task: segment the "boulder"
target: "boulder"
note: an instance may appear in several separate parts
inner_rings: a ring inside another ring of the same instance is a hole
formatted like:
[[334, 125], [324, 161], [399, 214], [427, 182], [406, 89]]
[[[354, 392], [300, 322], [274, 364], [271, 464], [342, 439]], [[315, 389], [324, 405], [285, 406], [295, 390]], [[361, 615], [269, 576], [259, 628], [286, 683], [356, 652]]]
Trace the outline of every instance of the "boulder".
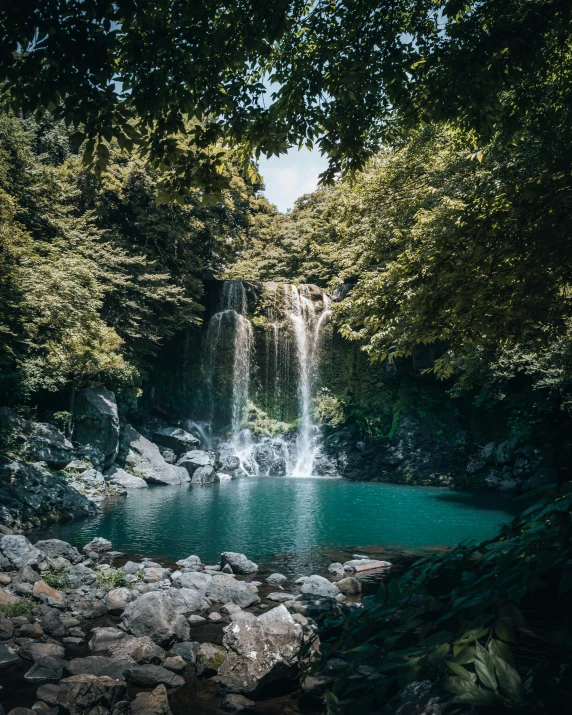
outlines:
[[0, 588], [0, 606], [15, 604], [22, 600], [17, 596], [15, 596], [5, 590]]
[[92, 552], [96, 554], [100, 554], [105, 553], [111, 551], [113, 547], [112, 542], [102, 537], [96, 537], [83, 547], [83, 551], [88, 554]]
[[148, 487], [147, 482], [141, 478], [131, 474], [125, 470], [114, 465], [111, 469], [106, 472], [105, 477], [112, 483], [118, 485], [126, 489], [143, 489]]
[[67, 662], [61, 656], [47, 656], [35, 662], [33, 666], [27, 672], [24, 677], [28, 681], [33, 683], [54, 682], [59, 681], [63, 676], [64, 670], [67, 666]]
[[353, 595], [361, 593], [362, 589], [362, 584], [360, 580], [353, 577], [346, 577], [336, 582], [336, 584], [340, 591], [344, 594]]
[[134, 664], [127, 661], [101, 656], [90, 656], [83, 658], [76, 658], [71, 660], [66, 669], [73, 675], [78, 675], [84, 673], [99, 676], [107, 676], [116, 680], [121, 680], [125, 679], [127, 671], [134, 667]]
[[266, 582], [271, 585], [280, 585], [287, 581], [287, 577], [279, 573], [274, 573], [266, 578]]
[[343, 566], [345, 571], [352, 572], [360, 572], [369, 570], [390, 568], [392, 564], [389, 562], [371, 559], [354, 559], [344, 563]]
[[127, 699], [127, 687], [125, 683], [113, 679], [106, 676], [99, 677], [91, 674], [79, 674], [63, 679], [60, 683], [58, 694], [58, 705], [70, 715], [83, 715], [91, 712], [103, 715], [103, 713], [111, 712], [116, 704]]
[[174, 427], [164, 427], [153, 430], [152, 437], [154, 442], [165, 447], [173, 450], [178, 457], [184, 453], [188, 452], [199, 446], [199, 440], [192, 434], [180, 428]]
[[4, 641], [9, 640], [13, 637], [14, 631], [14, 627], [13, 623], [0, 612], [0, 641]]
[[487, 465], [485, 461], [480, 460], [468, 464], [466, 468], [467, 474], [472, 475], [477, 474], [484, 471]]
[[44, 581], [40, 579], [40, 580], [34, 583], [33, 590], [33, 595], [42, 601], [52, 606], [63, 608], [67, 605], [67, 599], [64, 593], [57, 590], [50, 586]]
[[206, 678], [211, 677], [217, 673], [228, 655], [223, 647], [209, 643], [200, 643], [197, 649], [197, 652], [195, 665], [198, 676]]
[[73, 458], [73, 445], [56, 427], [50, 424], [40, 423], [31, 423], [31, 433], [26, 442], [25, 449], [26, 455], [30, 461], [39, 462], [44, 462], [49, 466], [58, 469], [64, 468]]
[[197, 654], [199, 646], [198, 642], [182, 642], [174, 644], [170, 649], [170, 652], [175, 654], [177, 657], [181, 657], [187, 662], [192, 665], [196, 662]]
[[144, 479], [148, 482], [166, 485], [180, 484], [189, 481], [188, 471], [182, 467], [166, 463], [157, 446], [137, 432], [131, 425], [126, 425], [121, 442], [121, 453], [125, 455], [125, 469]]
[[195, 485], [199, 485], [215, 483], [220, 481], [220, 477], [218, 472], [216, 472], [215, 468], [207, 465], [197, 468], [194, 472], [191, 478], [191, 483]]
[[204, 591], [194, 589], [183, 588], [179, 589], [171, 589], [169, 592], [170, 596], [179, 603], [180, 603], [186, 612], [201, 612], [209, 608], [211, 604]]
[[269, 600], [279, 602], [286, 602], [296, 598], [295, 594], [288, 593], [284, 591], [280, 591], [276, 592], [272, 592], [265, 597]]
[[125, 587], [113, 589], [108, 592], [105, 600], [108, 612], [113, 615], [120, 615], [125, 609], [127, 605], [134, 598], [132, 591]]
[[168, 569], [161, 567], [144, 567], [142, 573], [142, 578], [145, 583], [156, 583], [165, 579], [169, 578], [171, 571]]
[[59, 688], [59, 686], [55, 684], [46, 684], [39, 687], [36, 693], [36, 697], [40, 700], [50, 705], [57, 705], [57, 699]]
[[212, 576], [212, 580], [207, 587], [205, 594], [211, 600], [218, 603], [227, 603], [231, 602], [243, 608], [259, 603], [260, 599], [252, 589], [246, 583], [236, 580], [232, 577], [225, 574], [217, 574]]
[[342, 564], [338, 562], [330, 564], [328, 568], [328, 572], [334, 576], [343, 577], [345, 574], [345, 570]]
[[241, 465], [240, 458], [234, 455], [229, 455], [221, 459], [221, 467], [222, 471], [226, 473], [230, 473], [235, 471], [239, 469]]
[[165, 685], [160, 684], [151, 693], [145, 692], [141, 692], [136, 695], [135, 699], [130, 705], [130, 715], [172, 715], [169, 705]]
[[74, 405], [73, 416], [73, 439], [81, 445], [101, 451], [104, 456], [104, 466], [109, 468], [115, 460], [118, 451], [120, 427], [116, 401], [114, 393], [102, 387], [81, 390], [77, 392]]
[[19, 569], [27, 565], [35, 565], [45, 559], [45, 555], [38, 549], [34, 547], [26, 537], [22, 535], [0, 535], [0, 551], [5, 558], [15, 567]]
[[37, 528], [48, 522], [66, 519], [77, 519], [97, 514], [97, 506], [70, 485], [62, 481], [60, 477], [49, 470], [44, 463], [27, 464], [19, 461], [10, 461], [0, 465], [0, 522], [14, 528], [27, 530]]
[[243, 554], [235, 552], [222, 552], [221, 557], [220, 565], [223, 569], [226, 565], [230, 565], [233, 573], [242, 574], [247, 575], [258, 571], [258, 565], [251, 561]]
[[65, 559], [73, 564], [80, 562], [83, 558], [77, 549], [68, 543], [58, 539], [49, 539], [36, 542], [35, 547], [40, 550], [52, 559], [60, 557]]
[[126, 637], [117, 641], [108, 648], [109, 652], [117, 659], [130, 661], [140, 664], [162, 664], [166, 656], [165, 651], [148, 637], [141, 637], [137, 638], [127, 634]]
[[300, 585], [300, 592], [303, 594], [307, 594], [313, 596], [317, 596], [330, 598], [334, 598], [340, 594], [340, 591], [337, 585], [332, 583], [325, 578], [318, 575], [313, 575], [309, 577], [303, 577], [295, 582]]
[[193, 569], [193, 570], [202, 568], [202, 563], [200, 557], [194, 555], [190, 555], [184, 559], [177, 561], [176, 565], [183, 569]]
[[244, 709], [255, 705], [255, 702], [239, 694], [231, 694], [226, 695], [222, 703], [223, 710], [230, 712], [239, 712]]
[[139, 665], [130, 669], [125, 675], [126, 678], [129, 683], [140, 687], [153, 687], [157, 685], [162, 684], [170, 688], [175, 688], [183, 686], [185, 682], [183, 678], [169, 670], [159, 665]]
[[276, 682], [294, 677], [300, 649], [303, 643], [303, 630], [301, 625], [296, 623], [283, 604], [266, 612], [254, 620], [235, 621], [224, 629], [223, 643], [228, 653], [226, 659], [219, 669], [218, 680], [232, 692], [251, 693]]
[[48, 656], [54, 656], [63, 657], [65, 653], [64, 647], [57, 643], [28, 641], [20, 646], [20, 656], [36, 662]]
[[218, 454], [210, 451], [196, 450], [190, 450], [181, 456], [177, 463], [177, 465], [185, 469], [191, 478], [197, 470], [202, 467], [211, 467], [214, 474], [219, 465], [219, 461]]
[[44, 632], [53, 637], [63, 637], [66, 633], [66, 628], [63, 623], [58, 612], [53, 609], [48, 609], [47, 613], [43, 615], [40, 621], [40, 624]]
[[68, 575], [68, 583], [71, 588], [78, 588], [82, 586], [88, 586], [93, 584], [97, 578], [97, 574], [90, 568], [81, 563], [80, 563], [73, 566], [71, 571]]
[[0, 642], [0, 670], [5, 669], [16, 663], [19, 659], [17, 654], [10, 648], [6, 645]]
[[196, 589], [205, 592], [212, 581], [213, 575], [202, 572], [186, 572], [176, 571], [170, 576], [174, 585], [180, 588]]
[[141, 595], [138, 599], [128, 604], [121, 617], [126, 629], [136, 636], [148, 636], [159, 645], [166, 645], [173, 641], [184, 641], [189, 640], [190, 632], [190, 627], [183, 614], [188, 611], [183, 602], [175, 599], [164, 593], [156, 591]]
[[114, 627], [101, 627], [92, 629], [92, 637], [89, 642], [89, 646], [92, 652], [96, 653], [110, 650], [123, 640], [128, 637], [124, 631]]
[[166, 658], [163, 664], [163, 667], [176, 673], [181, 673], [186, 669], [187, 665], [184, 659], [180, 656], [174, 655], [176, 656], [170, 656]]

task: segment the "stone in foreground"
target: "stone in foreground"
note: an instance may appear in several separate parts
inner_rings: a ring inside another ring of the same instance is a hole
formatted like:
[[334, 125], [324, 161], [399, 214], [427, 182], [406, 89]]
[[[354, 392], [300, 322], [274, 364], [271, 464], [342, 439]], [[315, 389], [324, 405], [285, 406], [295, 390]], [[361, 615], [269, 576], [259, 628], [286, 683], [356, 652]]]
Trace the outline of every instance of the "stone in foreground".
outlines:
[[232, 568], [232, 573], [247, 575], [258, 571], [258, 565], [251, 561], [243, 554], [235, 552], [223, 552], [221, 555], [221, 559], [220, 563], [221, 569], [228, 565]]
[[167, 692], [164, 684], [160, 684], [150, 693], [144, 692], [138, 693], [130, 706], [130, 711], [131, 715], [171, 715], [171, 711], [169, 706]]
[[87, 674], [80, 674], [63, 679], [60, 683], [58, 694], [58, 704], [70, 715], [82, 715], [87, 712], [102, 713], [111, 712], [116, 704], [127, 699], [127, 687], [125, 683], [113, 679], [106, 676], [100, 677]]
[[264, 686], [294, 677], [299, 652], [303, 642], [303, 629], [292, 617], [283, 604], [255, 618], [243, 621], [234, 621], [224, 629], [223, 643], [228, 652], [227, 658], [219, 669], [218, 680], [234, 693], [252, 693]]
[[348, 572], [358, 572], [376, 569], [385, 569], [391, 567], [392, 564], [390, 562], [371, 559], [363, 559], [355, 559], [348, 561], [343, 564], [344, 570]]
[[157, 591], [153, 591], [142, 595], [135, 601], [128, 604], [121, 617], [126, 629], [136, 636], [148, 636], [159, 645], [167, 645], [174, 641], [185, 641], [190, 639], [190, 627], [183, 614], [189, 611], [182, 600], [178, 601], [166, 594]]

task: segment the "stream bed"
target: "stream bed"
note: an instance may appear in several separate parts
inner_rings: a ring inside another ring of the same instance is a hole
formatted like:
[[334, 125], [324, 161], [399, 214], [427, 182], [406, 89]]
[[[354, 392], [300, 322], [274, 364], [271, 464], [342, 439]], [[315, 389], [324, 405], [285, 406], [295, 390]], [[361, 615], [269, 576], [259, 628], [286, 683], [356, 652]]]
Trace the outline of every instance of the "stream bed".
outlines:
[[222, 551], [240, 551], [265, 568], [275, 568], [290, 576], [323, 572], [331, 561], [359, 551], [373, 556], [397, 552], [422, 553], [456, 545], [467, 538], [477, 541], [488, 539], [518, 511], [518, 502], [506, 495], [454, 491], [449, 489], [317, 478], [246, 477], [205, 486], [153, 487], [103, 502], [101, 513], [93, 519], [56, 525], [41, 532], [42, 538], [60, 538], [80, 548], [97, 535], [110, 539], [115, 549], [138, 555], [159, 556], [174, 561], [196, 553], [206, 563], [217, 563]]

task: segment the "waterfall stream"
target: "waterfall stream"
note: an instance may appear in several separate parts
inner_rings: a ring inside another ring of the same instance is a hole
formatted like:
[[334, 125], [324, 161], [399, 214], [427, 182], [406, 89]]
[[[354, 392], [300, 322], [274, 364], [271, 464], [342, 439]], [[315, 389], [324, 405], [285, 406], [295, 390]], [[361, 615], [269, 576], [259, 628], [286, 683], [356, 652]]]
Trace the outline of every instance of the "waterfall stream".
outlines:
[[[207, 389], [209, 393], [211, 434], [215, 434], [215, 406], [226, 400], [230, 424], [218, 441], [224, 469], [232, 467], [247, 475], [292, 476], [306, 477], [314, 474], [314, 462], [320, 447], [320, 430], [312, 418], [312, 403], [319, 380], [319, 365], [323, 331], [331, 314], [328, 297], [314, 288], [314, 296], [307, 285], [271, 284], [262, 286], [267, 293], [264, 323], [266, 332], [262, 348], [265, 353], [254, 397], [251, 393], [251, 382], [257, 372], [253, 324], [249, 318], [247, 293], [243, 281], [231, 280], [223, 282], [219, 311], [212, 316], [208, 325], [204, 355]], [[232, 375], [232, 383], [222, 397], [216, 392], [215, 383], [223, 381], [224, 370]], [[284, 433], [261, 430], [255, 420], [284, 427]], [[289, 414], [290, 424], [279, 421]], [[295, 406], [295, 415], [290, 407], [293, 402]]]

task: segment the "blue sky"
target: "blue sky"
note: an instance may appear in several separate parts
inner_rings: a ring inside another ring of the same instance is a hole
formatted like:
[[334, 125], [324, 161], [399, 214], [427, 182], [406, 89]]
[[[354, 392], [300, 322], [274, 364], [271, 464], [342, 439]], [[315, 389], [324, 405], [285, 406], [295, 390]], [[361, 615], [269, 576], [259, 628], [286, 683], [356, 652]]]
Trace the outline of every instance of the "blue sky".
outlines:
[[265, 195], [271, 203], [275, 204], [281, 212], [285, 212], [293, 207], [294, 201], [304, 194], [312, 192], [317, 186], [319, 174], [323, 172], [327, 164], [327, 160], [316, 150], [311, 151], [304, 149], [291, 148], [287, 154], [268, 159], [260, 156], [259, 163], [259, 168], [266, 185]]

